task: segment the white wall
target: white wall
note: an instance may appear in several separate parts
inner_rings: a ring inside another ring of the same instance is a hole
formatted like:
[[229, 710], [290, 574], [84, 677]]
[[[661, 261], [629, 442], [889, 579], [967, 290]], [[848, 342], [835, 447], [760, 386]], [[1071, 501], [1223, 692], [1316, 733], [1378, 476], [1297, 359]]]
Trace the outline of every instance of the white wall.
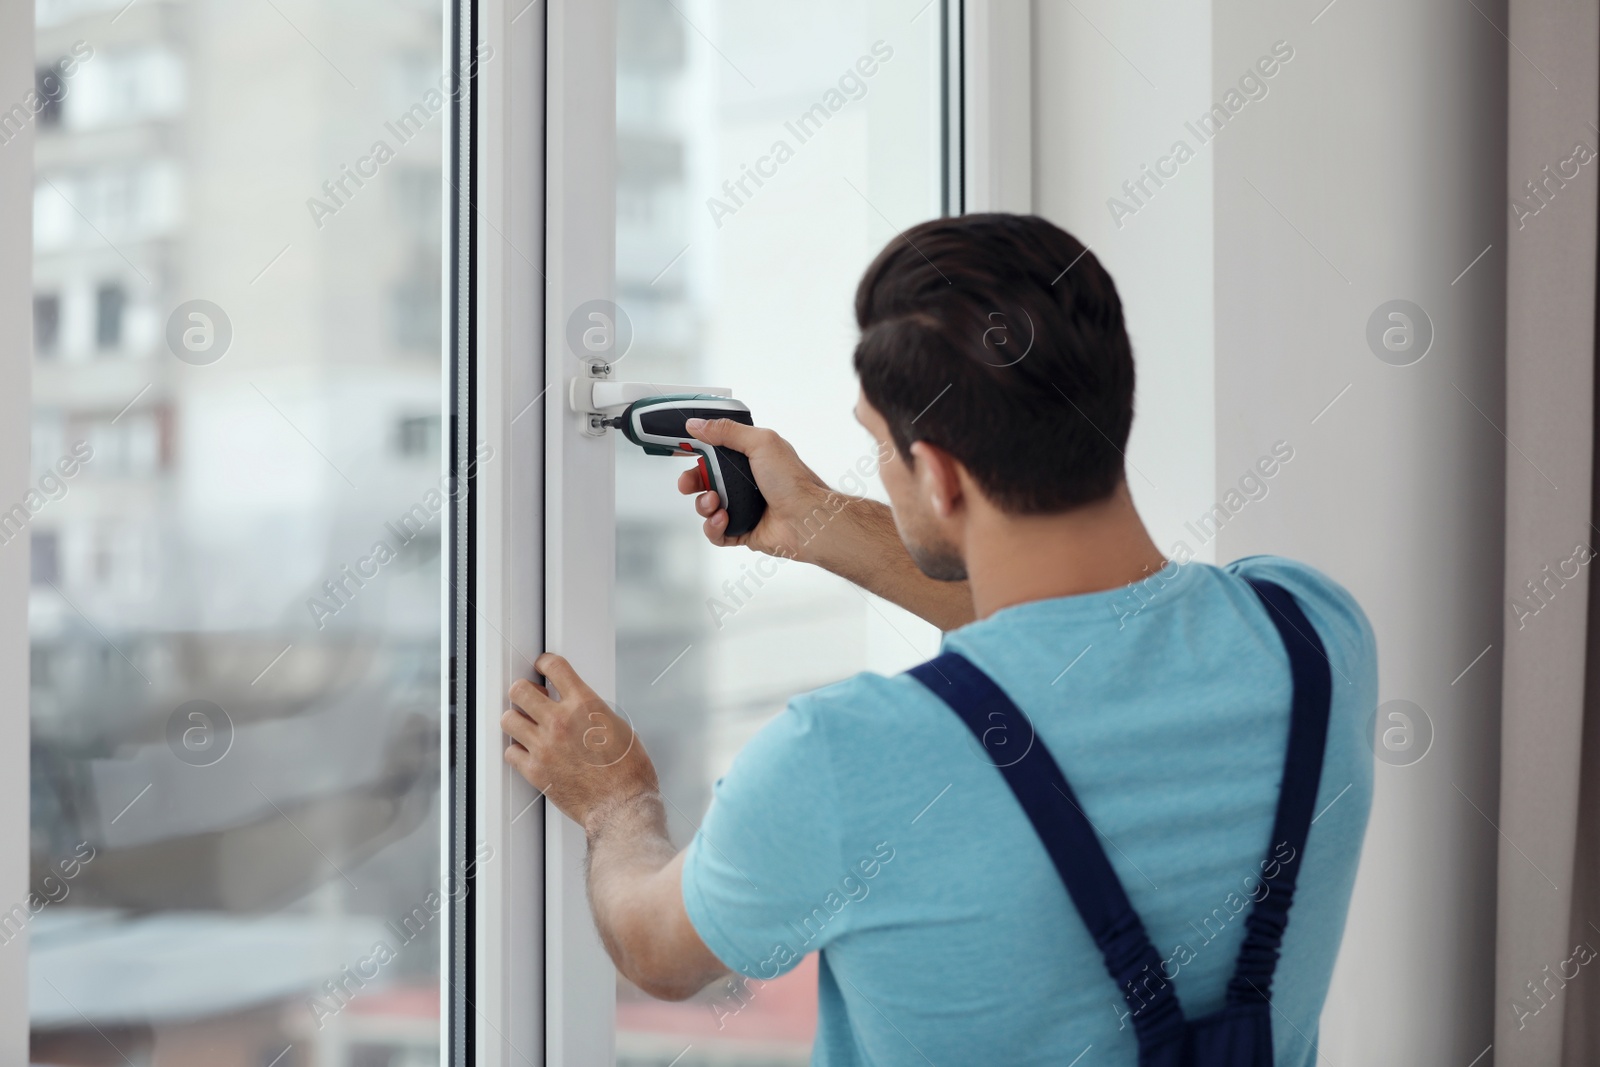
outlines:
[[1210, 21], [1205, 4], [1152, 7], [1105, 0], [1038, 0], [1034, 5], [1034, 208], [1086, 243], [1116, 280], [1134, 349], [1138, 379], [1135, 418], [1128, 454], [1130, 487], [1158, 545], [1169, 552], [1181, 537], [1198, 558], [1210, 560], [1215, 547], [1184, 531], [1184, 523], [1205, 512], [1216, 499], [1212, 286], [1214, 153], [1205, 145], [1161, 187], [1146, 179], [1151, 195], [1129, 215], [1115, 217], [1107, 202], [1114, 196], [1130, 204], [1121, 184], [1141, 178], [1141, 166], [1154, 167], [1180, 137], [1198, 143], [1182, 124], [1210, 105]]
[[[1435, 730], [1431, 750], [1412, 766], [1378, 765], [1374, 808], [1347, 932], [1322, 1028], [1321, 1064], [1470, 1064], [1492, 1042], [1496, 831], [1482, 812], [1496, 812], [1503, 467], [1503, 308], [1505, 43], [1488, 19], [1504, 24], [1504, 3], [1384, 5], [1352, 0], [1284, 5], [1263, 0], [1223, 0], [1157, 12], [1103, 2], [1035, 0], [1035, 205], [1093, 246], [1116, 278], [1126, 306], [1140, 374], [1130, 482], [1159, 543], [1197, 539], [1181, 525], [1208, 507], [1278, 440], [1295, 448], [1267, 495], [1232, 517], [1212, 545], [1216, 561], [1267, 551], [1308, 560], [1345, 584], [1364, 606], [1379, 636], [1380, 702], [1405, 698], [1423, 707]], [[1281, 40], [1295, 54], [1196, 156], [1117, 228], [1104, 202], [1176, 137], [1197, 140], [1185, 127]], [[1434, 325], [1434, 344], [1422, 361], [1401, 368], [1378, 360], [1366, 343], [1367, 319], [1380, 304], [1399, 297], [1422, 305]], [[1495, 248], [1453, 281], [1492, 242]]]

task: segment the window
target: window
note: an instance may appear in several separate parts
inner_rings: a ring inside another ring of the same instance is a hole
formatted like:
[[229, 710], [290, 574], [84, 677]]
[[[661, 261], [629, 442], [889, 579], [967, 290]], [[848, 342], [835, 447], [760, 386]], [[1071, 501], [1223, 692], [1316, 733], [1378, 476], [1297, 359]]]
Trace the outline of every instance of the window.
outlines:
[[126, 291], [119, 283], [101, 284], [96, 291], [95, 316], [95, 335], [97, 348], [102, 351], [117, 350], [122, 345], [124, 312], [127, 300]]
[[[444, 0], [303, 0], [272, 6], [53, 0], [40, 3], [35, 55], [79, 57], [63, 98], [51, 98], [35, 146], [34, 318], [39, 357], [128, 354], [136, 360], [62, 358], [34, 377], [34, 489], [21, 514], [0, 510], [0, 553], [24, 531], [33, 539], [30, 603], [31, 885], [65, 884], [52, 902], [0, 917], [0, 942], [27, 926], [31, 1061], [50, 1064], [203, 1062], [285, 1067], [370, 1067], [439, 1063], [448, 901], [443, 901], [447, 779], [440, 766], [446, 720], [441, 541], [447, 520], [426, 504], [442, 496], [439, 217], [448, 122], [437, 115], [399, 143], [385, 127], [396, 114], [376, 84], [393, 57], [406, 56], [423, 92], [441, 82], [446, 37]], [[391, 296], [399, 273], [412, 322], [402, 359], [391, 341]], [[358, 184], [343, 177], [385, 139], [395, 159]], [[341, 179], [348, 188], [323, 216], [306, 207]], [[421, 235], [407, 216], [433, 199], [434, 233]], [[403, 201], [384, 191], [398, 176], [389, 166], [412, 168]]]
[[[941, 26], [938, 4], [918, 18], [925, 1], [783, 0], [754, 7], [734, 0], [629, 0], [619, 6], [617, 37], [616, 300], [633, 324], [632, 345], [615, 365], [619, 380], [727, 386], [751, 407], [756, 421], [787, 435], [818, 473], [859, 493], [874, 493], [877, 481], [854, 474], [858, 460], [876, 453], [853, 421], [852, 292], [863, 268], [897, 230], [942, 213]], [[743, 593], [726, 591], [748, 575], [748, 553], [711, 549], [674, 479], [688, 461], [664, 461], [617, 441], [616, 640], [617, 701], [637, 725], [657, 764], [675, 843], [686, 845], [733, 755], [792, 695], [864, 670], [897, 671], [936, 652], [938, 635], [927, 624], [805, 567], [786, 568]], [[773, 983], [728, 981], [679, 1006], [651, 1001], [619, 979], [616, 1042], [619, 1065], [728, 1063], [808, 1064], [816, 1014], [815, 958]]]
[[[850, 425], [850, 293], [865, 262], [901, 228], [941, 211], [944, 1], [608, 0], [457, 25], [444, 0], [298, 0], [278, 11], [192, 1], [38, 0], [35, 55], [66, 55], [88, 40], [49, 136], [33, 139], [36, 356], [33, 407], [37, 499], [0, 513], [0, 548], [25, 534], [35, 541], [29, 601], [30, 877], [65, 879], [71, 892], [28, 913], [30, 1047], [36, 1061], [158, 1063], [184, 1047], [208, 1061], [334, 1067], [440, 1062], [478, 1063], [559, 1062], [624, 1064], [803, 1063], [815, 1017], [814, 978], [804, 971], [734, 1011], [722, 989], [685, 1006], [646, 1002], [600, 956], [570, 860], [582, 843], [499, 758], [503, 690], [540, 647], [585, 650], [652, 745], [685, 843], [732, 753], [794, 693], [867, 666], [892, 671], [932, 650], [931, 630], [820, 575], [788, 570], [726, 618], [712, 604], [741, 561], [709, 547], [673, 482], [679, 465], [552, 426], [569, 401], [558, 314], [603, 292], [628, 311], [636, 340], [618, 377], [730, 386], [837, 482], [869, 447]], [[484, 73], [480, 97], [460, 100], [458, 72], [469, 54]], [[589, 103], [616, 93], [615, 127], [570, 94], [586, 76]], [[821, 642], [830, 658], [807, 669], [791, 649]], [[483, 865], [469, 899], [455, 895], [473, 863]], [[576, 573], [550, 563], [586, 551]]]
[[80, 478], [146, 478], [157, 474], [167, 458], [162, 429], [168, 414], [165, 408], [154, 407], [145, 410], [135, 409], [112, 416], [74, 419], [71, 424], [74, 439], [84, 441], [92, 458], [81, 465]]
[[[41, 145], [36, 155], [35, 220], [35, 249], [40, 251], [99, 250], [117, 260], [113, 247], [126, 251], [129, 243], [176, 236], [182, 232], [184, 206], [193, 203], [185, 190], [183, 165], [165, 154], [165, 140], [150, 129], [129, 136], [149, 157], [99, 162], [84, 168], [62, 169], [56, 160], [75, 151], [74, 145], [84, 137], [75, 130], [47, 147]], [[152, 284], [141, 276], [138, 285]], [[139, 270], [147, 274], [148, 263]]]
[[35, 90], [43, 104], [37, 115], [38, 125], [42, 128], [59, 125], [61, 121], [62, 103], [66, 95], [66, 85], [59, 70], [49, 67], [42, 67], [35, 71]]
[[59, 552], [59, 540], [56, 532], [35, 530], [31, 539], [31, 558], [30, 562], [32, 581], [34, 585], [48, 585], [60, 581]]
[[[437, 246], [429, 250], [424, 246], [417, 249], [405, 273], [393, 283], [389, 295], [391, 337], [397, 349], [407, 352], [420, 352], [430, 355], [436, 354], [440, 345], [441, 313], [439, 294], [440, 278]], [[396, 222], [410, 223], [402, 218]]]
[[401, 456], [412, 458], [437, 458], [440, 447], [440, 417], [436, 415], [405, 416], [398, 419], [396, 438], [398, 451]]
[[436, 245], [440, 229], [440, 197], [441, 174], [438, 168], [409, 167], [396, 170], [394, 188], [396, 212], [411, 235], [419, 240]]
[[33, 320], [35, 351], [39, 357], [50, 357], [57, 354], [60, 336], [61, 316], [61, 301], [59, 295], [53, 293], [36, 295], [33, 302]]
[[125, 42], [109, 47], [102, 44], [81, 64], [70, 84], [74, 102], [70, 125], [81, 130], [129, 125], [150, 120], [180, 120], [186, 112], [185, 65], [173, 43], [134, 42]]

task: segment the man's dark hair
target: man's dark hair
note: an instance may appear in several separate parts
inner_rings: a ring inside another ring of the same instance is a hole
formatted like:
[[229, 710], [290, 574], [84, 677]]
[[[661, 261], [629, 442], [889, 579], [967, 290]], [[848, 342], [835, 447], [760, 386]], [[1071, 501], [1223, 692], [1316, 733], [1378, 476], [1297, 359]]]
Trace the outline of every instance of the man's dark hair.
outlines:
[[1134, 367], [1120, 302], [1112, 280], [1093, 254], [1068, 233], [1038, 216], [973, 214], [925, 221], [891, 241], [869, 267], [857, 290], [855, 312], [861, 335], [853, 360], [865, 398], [886, 419], [893, 442], [909, 464], [911, 443], [926, 440], [962, 462], [989, 499], [1009, 514], [1055, 513], [1110, 496], [1124, 476], [1124, 454], [1133, 414]]

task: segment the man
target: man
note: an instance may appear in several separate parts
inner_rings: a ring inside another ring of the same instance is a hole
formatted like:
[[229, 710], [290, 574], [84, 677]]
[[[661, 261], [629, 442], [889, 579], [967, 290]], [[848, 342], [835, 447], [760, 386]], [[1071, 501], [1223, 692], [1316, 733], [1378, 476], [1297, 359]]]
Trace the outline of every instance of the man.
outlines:
[[[505, 758], [587, 831], [595, 923], [619, 970], [651, 995], [683, 999], [730, 971], [769, 980], [820, 949], [817, 1064], [1066, 1064], [1092, 1049], [1085, 1065], [1134, 1064], [1135, 1029], [1163, 986], [1173, 990], [1190, 1020], [1219, 1009], [1245, 935], [1246, 917], [1286, 865], [1297, 870], [1298, 887], [1271, 990], [1272, 1040], [1278, 1064], [1310, 1065], [1369, 809], [1373, 759], [1366, 733], [1377, 685], [1374, 635], [1348, 593], [1309, 566], [1258, 555], [1224, 567], [1166, 559], [1145, 530], [1123, 477], [1134, 368], [1120, 305], [1111, 277], [1075, 239], [1041, 218], [975, 214], [924, 223], [891, 242], [868, 269], [857, 292], [857, 418], [879, 444], [889, 507], [832, 493], [774, 432], [720, 420], [690, 428], [700, 440], [745, 451], [770, 509], [753, 532], [736, 540], [834, 571], [947, 630], [945, 642], [1009, 695], [1026, 719], [969, 729], [928, 685], [908, 676], [861, 675], [793, 700], [739, 756], [720, 783], [704, 825], [681, 853], [667, 839], [657, 779], [642, 744], [570, 667], [553, 654], [538, 660], [552, 688], [519, 682], [502, 726], [512, 739]], [[1112, 978], [1004, 769], [1042, 744], [1161, 958], [1122, 988]], [[1284, 632], [1245, 579], [1273, 581], [1290, 594], [1321, 641], [1328, 721], [1319, 785], [1306, 788], [1304, 855], [1275, 840], [1293, 688]], [[732, 544], [714, 494], [697, 493], [712, 544]], [[700, 488], [692, 471], [679, 481], [686, 494]]]

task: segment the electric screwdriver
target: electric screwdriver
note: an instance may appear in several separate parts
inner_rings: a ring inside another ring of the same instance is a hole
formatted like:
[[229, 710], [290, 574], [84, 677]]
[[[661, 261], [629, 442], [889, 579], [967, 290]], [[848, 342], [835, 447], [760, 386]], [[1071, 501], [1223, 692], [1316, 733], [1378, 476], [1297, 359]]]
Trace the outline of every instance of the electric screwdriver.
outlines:
[[730, 448], [710, 445], [695, 439], [687, 433], [686, 422], [692, 418], [713, 419], [724, 418], [752, 426], [754, 421], [746, 404], [730, 398], [703, 394], [685, 393], [654, 396], [632, 402], [620, 415], [605, 420], [606, 425], [619, 429], [623, 435], [650, 455], [696, 457], [702, 490], [714, 491], [729, 514], [726, 536], [740, 536], [754, 529], [768, 505], [756, 484], [747, 455]]

